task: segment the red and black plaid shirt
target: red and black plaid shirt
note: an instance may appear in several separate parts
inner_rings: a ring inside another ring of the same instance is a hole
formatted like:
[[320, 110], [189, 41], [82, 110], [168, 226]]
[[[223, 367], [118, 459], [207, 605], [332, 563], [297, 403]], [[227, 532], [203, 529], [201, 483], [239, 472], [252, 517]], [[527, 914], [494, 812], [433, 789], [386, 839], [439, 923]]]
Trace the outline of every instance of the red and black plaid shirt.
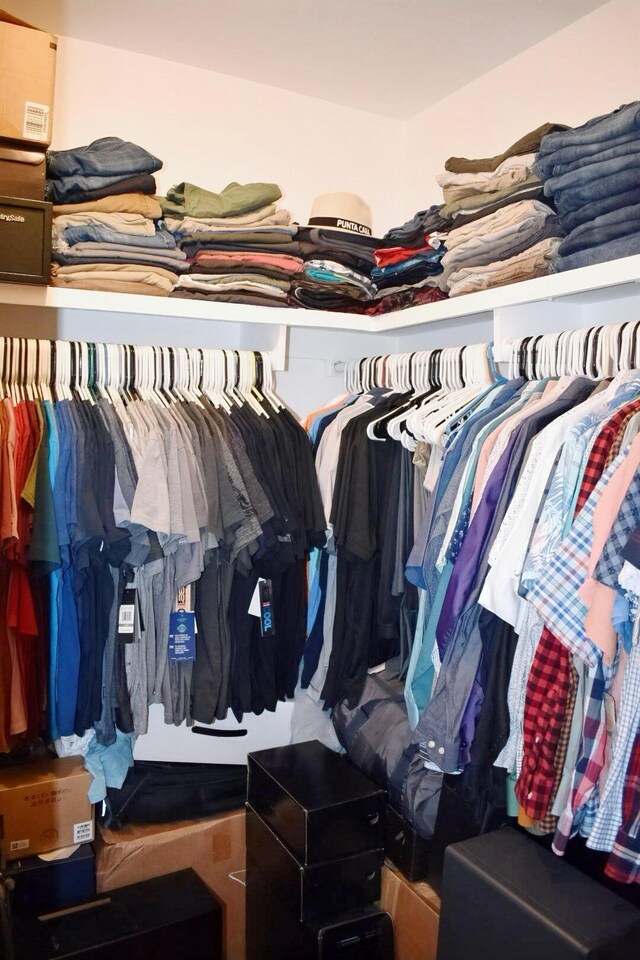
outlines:
[[640, 882], [640, 728], [636, 735], [627, 771], [623, 795], [623, 821], [620, 827], [605, 869], [606, 875], [620, 883]]
[[[571, 691], [572, 656], [559, 640], [545, 627], [535, 654], [527, 684], [523, 725], [523, 764], [515, 789], [518, 802], [529, 817], [539, 821], [547, 816], [553, 798], [557, 772], [556, 765], [562, 752], [558, 748]], [[604, 471], [611, 446], [630, 416], [640, 408], [640, 400], [634, 400], [621, 407], [601, 429], [593, 444], [582, 481], [573, 519], [583, 507]]]

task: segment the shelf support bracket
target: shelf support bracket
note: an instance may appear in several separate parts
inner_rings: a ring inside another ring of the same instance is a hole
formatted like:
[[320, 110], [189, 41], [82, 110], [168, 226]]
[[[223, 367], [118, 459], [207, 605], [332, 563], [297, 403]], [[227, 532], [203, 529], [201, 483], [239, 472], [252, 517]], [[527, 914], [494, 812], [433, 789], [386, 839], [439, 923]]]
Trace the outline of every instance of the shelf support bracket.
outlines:
[[275, 342], [270, 351], [272, 365], [273, 371], [284, 371], [287, 369], [289, 328], [286, 324], [281, 324], [276, 327], [276, 337]]

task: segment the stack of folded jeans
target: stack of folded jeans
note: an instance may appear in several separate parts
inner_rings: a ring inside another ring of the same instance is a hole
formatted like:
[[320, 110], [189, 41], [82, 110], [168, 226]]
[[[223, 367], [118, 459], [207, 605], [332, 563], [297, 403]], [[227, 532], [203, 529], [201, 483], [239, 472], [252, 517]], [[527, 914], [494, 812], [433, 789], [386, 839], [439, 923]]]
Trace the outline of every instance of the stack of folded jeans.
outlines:
[[161, 161], [137, 145], [108, 136], [83, 147], [62, 151], [49, 151], [47, 158], [47, 195], [53, 203], [52, 286], [162, 296], [167, 296], [175, 284], [181, 271], [186, 269], [186, 255], [178, 250], [172, 235], [158, 225], [163, 211], [154, 196], [156, 185], [152, 174], [162, 166]]
[[581, 127], [547, 136], [542, 140], [535, 166], [536, 173], [545, 180], [544, 189], [546, 195], [553, 198], [562, 225], [567, 235], [552, 262], [552, 272], [559, 272], [640, 253], [640, 101], [623, 106], [609, 114], [590, 120]]
[[286, 306], [293, 276], [301, 272], [302, 264], [294, 240], [298, 226], [292, 225], [289, 212], [275, 206], [282, 194], [277, 184], [262, 183], [242, 184], [231, 183], [218, 194], [189, 183], [180, 183], [160, 199], [167, 228], [188, 259], [189, 272], [181, 276], [172, 295], [177, 297], [259, 305]]
[[501, 208], [493, 213], [452, 230], [447, 237], [447, 251], [443, 258], [444, 277], [449, 290], [450, 297], [545, 275], [549, 272], [550, 260], [558, 248], [562, 231], [558, 218], [552, 209], [538, 200], [521, 200]]

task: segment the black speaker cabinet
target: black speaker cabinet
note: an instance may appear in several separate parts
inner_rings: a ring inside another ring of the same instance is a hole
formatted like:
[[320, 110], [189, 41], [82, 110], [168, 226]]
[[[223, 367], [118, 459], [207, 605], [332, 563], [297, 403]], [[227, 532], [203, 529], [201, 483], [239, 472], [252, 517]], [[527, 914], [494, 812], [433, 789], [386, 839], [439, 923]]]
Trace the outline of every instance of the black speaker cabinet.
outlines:
[[508, 827], [448, 847], [445, 854], [437, 960], [492, 960], [512, 956], [518, 960], [637, 960], [640, 948], [640, 911], [522, 833]]

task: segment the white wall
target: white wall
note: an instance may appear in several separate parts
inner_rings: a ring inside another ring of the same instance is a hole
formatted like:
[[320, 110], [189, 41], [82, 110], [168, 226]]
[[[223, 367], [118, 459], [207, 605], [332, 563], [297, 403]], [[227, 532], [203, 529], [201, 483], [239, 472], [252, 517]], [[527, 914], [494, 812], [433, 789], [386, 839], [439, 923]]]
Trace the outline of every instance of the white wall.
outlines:
[[[435, 178], [449, 156], [488, 157], [498, 154], [525, 133], [548, 121], [576, 126], [597, 115], [607, 112], [640, 97], [640, 2], [636, 0], [614, 0], [495, 69], [407, 121], [405, 129], [405, 179], [402, 207], [410, 213], [443, 199]], [[535, 16], [535, 4], [530, 3], [531, 15]]]
[[[244, 80], [88, 42], [61, 37], [58, 50], [53, 148], [69, 148], [108, 134], [138, 142], [165, 162], [157, 177], [161, 193], [174, 183], [189, 180], [217, 192], [231, 180], [278, 182], [285, 196], [282, 202], [299, 222], [306, 223], [315, 194], [343, 190], [357, 193], [373, 207], [374, 229], [385, 231], [401, 214], [397, 198], [397, 159], [392, 148], [402, 130], [401, 122]], [[323, 64], [312, 64], [309, 69], [324, 69]]]
[[[278, 181], [284, 192], [283, 203], [301, 223], [306, 221], [315, 194], [343, 189], [360, 194], [372, 207], [375, 232], [380, 235], [421, 208], [442, 199], [435, 178], [449, 155], [489, 156], [499, 152], [524, 133], [549, 119], [575, 125], [639, 96], [640, 62], [636, 49], [640, 32], [640, 1], [614, 0], [408, 121], [398, 121], [216, 73], [100, 45], [62, 37], [59, 44], [53, 148], [62, 149], [111, 133], [141, 143], [165, 162], [157, 177], [160, 192], [184, 179], [217, 191], [229, 181]], [[329, 361], [402, 349], [472, 342], [490, 337], [490, 325], [480, 318], [468, 327], [439, 322], [423, 330], [384, 338], [316, 330], [292, 330], [288, 370], [278, 376], [279, 392], [301, 415], [340, 391], [340, 377], [328, 375]], [[151, 328], [164, 343], [173, 335], [165, 323], [150, 327], [150, 318], [84, 317], [84, 335], [62, 310], [57, 318], [58, 335], [112, 340], [124, 323], [133, 342], [148, 342]], [[201, 337], [202, 345], [236, 345], [237, 330], [227, 336], [223, 324], [193, 324], [173, 341], [188, 344]]]

